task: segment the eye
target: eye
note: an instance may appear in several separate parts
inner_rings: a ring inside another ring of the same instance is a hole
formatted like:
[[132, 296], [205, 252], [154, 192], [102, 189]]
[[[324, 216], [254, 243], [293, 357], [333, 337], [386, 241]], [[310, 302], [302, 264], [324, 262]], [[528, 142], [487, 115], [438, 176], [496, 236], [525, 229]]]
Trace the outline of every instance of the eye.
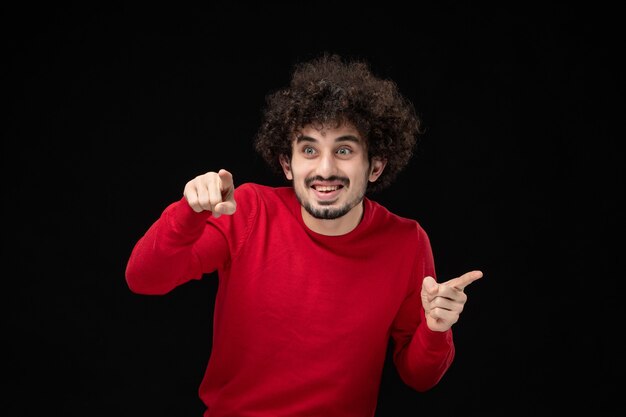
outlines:
[[352, 150], [348, 148], [341, 148], [337, 150], [337, 154], [341, 155], [342, 156], [347, 156], [351, 154], [352, 152]]
[[314, 155], [315, 153], [315, 149], [307, 146], [303, 148], [303, 153], [306, 155]]

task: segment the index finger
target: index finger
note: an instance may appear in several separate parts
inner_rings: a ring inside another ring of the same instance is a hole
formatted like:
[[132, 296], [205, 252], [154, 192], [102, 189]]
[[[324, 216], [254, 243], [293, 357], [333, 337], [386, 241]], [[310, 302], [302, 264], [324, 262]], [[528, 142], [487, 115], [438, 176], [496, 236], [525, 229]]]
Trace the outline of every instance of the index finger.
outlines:
[[218, 175], [220, 179], [221, 183], [221, 187], [222, 191], [231, 188], [233, 185], [233, 178], [232, 174], [228, 171], [224, 169], [221, 169], [218, 171]]
[[453, 287], [461, 291], [463, 291], [466, 286], [478, 279], [482, 277], [483, 275], [482, 271], [478, 270], [474, 270], [466, 273], [456, 278], [454, 278], [444, 283], [446, 286]]

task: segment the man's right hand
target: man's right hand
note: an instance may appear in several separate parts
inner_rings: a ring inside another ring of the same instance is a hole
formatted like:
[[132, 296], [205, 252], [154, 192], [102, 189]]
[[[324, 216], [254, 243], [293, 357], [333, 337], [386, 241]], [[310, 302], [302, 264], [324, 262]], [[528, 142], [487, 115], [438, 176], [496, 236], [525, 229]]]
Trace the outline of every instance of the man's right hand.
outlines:
[[232, 215], [236, 210], [236, 202], [234, 198], [234, 187], [232, 174], [225, 169], [221, 169], [217, 172], [209, 172], [196, 177], [188, 182], [185, 186], [184, 191], [184, 195], [189, 205], [195, 212], [199, 213], [203, 211], [211, 211], [215, 219], [223, 214], [228, 215]]

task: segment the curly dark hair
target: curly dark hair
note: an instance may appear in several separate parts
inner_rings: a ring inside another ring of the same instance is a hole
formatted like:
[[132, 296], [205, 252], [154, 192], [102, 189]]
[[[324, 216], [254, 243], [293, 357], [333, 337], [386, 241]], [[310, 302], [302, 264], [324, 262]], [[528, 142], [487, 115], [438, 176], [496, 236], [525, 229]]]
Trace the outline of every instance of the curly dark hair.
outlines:
[[389, 186], [412, 157], [421, 125], [412, 103], [402, 96], [394, 82], [376, 77], [364, 61], [344, 61], [338, 54], [324, 54], [307, 62], [296, 64], [288, 87], [267, 95], [261, 124], [254, 141], [254, 148], [275, 172], [282, 172], [279, 160], [280, 155], [292, 157], [292, 143], [301, 128], [307, 125], [331, 125], [336, 127], [345, 122], [351, 122], [366, 141], [369, 159], [376, 157], [388, 160], [386, 166], [378, 181], [368, 184], [368, 192], [378, 191]]

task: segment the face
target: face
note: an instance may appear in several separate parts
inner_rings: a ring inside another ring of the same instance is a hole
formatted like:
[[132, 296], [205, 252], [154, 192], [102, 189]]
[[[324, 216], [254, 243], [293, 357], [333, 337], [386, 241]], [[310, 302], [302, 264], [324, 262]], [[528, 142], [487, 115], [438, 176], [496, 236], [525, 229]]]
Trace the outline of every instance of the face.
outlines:
[[367, 187], [368, 181], [374, 181], [381, 175], [385, 163], [375, 158], [370, 165], [365, 141], [352, 125], [345, 123], [338, 127], [325, 127], [320, 130], [310, 126], [304, 127], [297, 138], [293, 141], [291, 160], [281, 157], [281, 164], [288, 180], [292, 180], [296, 195], [300, 203], [307, 213], [315, 219], [334, 220], [356, 212], [360, 216], [362, 212], [362, 203]]

